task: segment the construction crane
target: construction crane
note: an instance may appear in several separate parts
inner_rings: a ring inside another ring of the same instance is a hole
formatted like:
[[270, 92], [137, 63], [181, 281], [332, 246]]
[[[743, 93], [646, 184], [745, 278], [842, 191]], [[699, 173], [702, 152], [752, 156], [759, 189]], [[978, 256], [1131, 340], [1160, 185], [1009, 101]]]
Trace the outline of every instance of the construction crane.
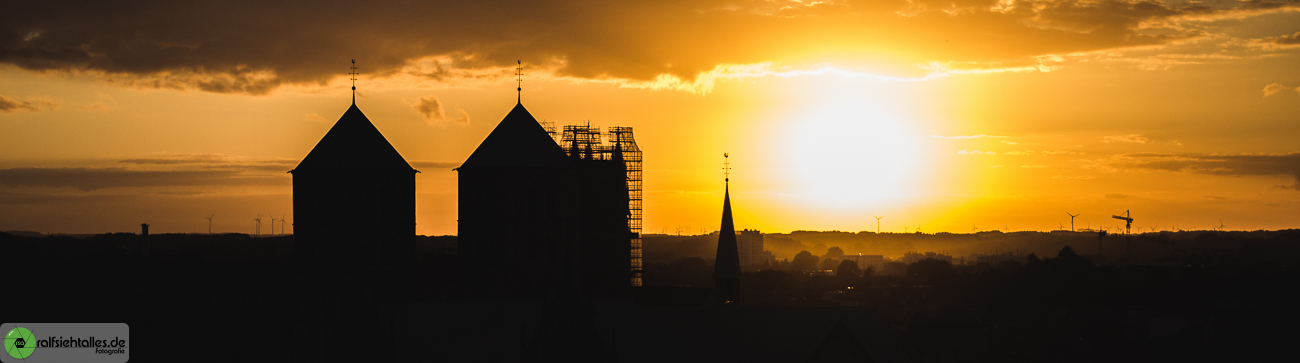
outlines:
[[1133, 220], [1134, 220], [1131, 216], [1130, 211], [1126, 210], [1125, 216], [1113, 215], [1112, 218], [1126, 221], [1125, 230], [1125, 238], [1126, 256], [1131, 256], [1130, 245], [1130, 232]]

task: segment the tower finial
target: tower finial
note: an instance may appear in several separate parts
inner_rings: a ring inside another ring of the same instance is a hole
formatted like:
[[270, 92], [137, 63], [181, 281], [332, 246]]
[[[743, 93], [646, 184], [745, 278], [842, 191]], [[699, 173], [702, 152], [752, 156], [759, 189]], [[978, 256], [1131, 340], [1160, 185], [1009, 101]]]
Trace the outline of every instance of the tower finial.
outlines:
[[355, 82], [357, 79], [356, 77], [359, 73], [356, 72], [357, 69], [355, 59], [350, 60], [352, 63], [351, 72], [349, 73], [351, 76], [353, 96], [352, 99], [353, 105], [355, 105], [355, 95], [356, 91]]
[[729, 172], [731, 168], [729, 166], [729, 153], [724, 152], [724, 169], [723, 167], [725, 177], [724, 181], [729, 183]]
[[523, 72], [522, 71], [522, 65], [521, 60], [517, 60], [516, 76], [517, 78], [517, 102], [521, 104], [521, 96], [522, 86], [521, 88]]

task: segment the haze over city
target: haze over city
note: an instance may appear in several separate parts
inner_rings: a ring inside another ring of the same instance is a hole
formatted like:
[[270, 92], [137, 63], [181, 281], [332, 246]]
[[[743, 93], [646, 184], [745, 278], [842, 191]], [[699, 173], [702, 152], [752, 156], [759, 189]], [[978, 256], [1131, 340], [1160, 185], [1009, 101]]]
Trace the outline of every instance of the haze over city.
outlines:
[[293, 233], [289, 171], [334, 123], [350, 101], [349, 59], [359, 67], [356, 101], [389, 141], [417, 170], [417, 234], [457, 235], [457, 185], [453, 168], [460, 165], [514, 105], [516, 60], [523, 62], [522, 100], [537, 119], [553, 123], [632, 126], [644, 152], [644, 232], [714, 231], [722, 192], [721, 153], [730, 151], [736, 227], [775, 232], [802, 230], [876, 231], [876, 215], [883, 231], [1055, 230], [1077, 213], [1077, 227], [1116, 228], [1115, 215], [1130, 209], [1143, 229], [1294, 229], [1299, 197], [1300, 73], [1295, 72], [1300, 46], [1300, 13], [1295, 2], [1102, 2], [1050, 1], [892, 2], [706, 1], [702, 2], [389, 3], [231, 4], [147, 3], [25, 3], [4, 16], [0, 40], [0, 229], [82, 234], [133, 230], [147, 220], [157, 233], [205, 232], [212, 214], [214, 232], [252, 233], [258, 214], [288, 218]]

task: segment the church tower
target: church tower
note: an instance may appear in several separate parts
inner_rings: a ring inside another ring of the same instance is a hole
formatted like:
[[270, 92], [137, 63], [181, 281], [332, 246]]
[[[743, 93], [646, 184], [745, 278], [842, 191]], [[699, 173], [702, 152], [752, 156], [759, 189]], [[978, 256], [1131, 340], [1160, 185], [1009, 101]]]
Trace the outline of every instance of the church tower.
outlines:
[[[716, 302], [721, 305], [737, 305], [739, 301], [740, 280], [741, 276], [737, 240], [732, 215], [729, 196], [729, 174], [725, 185], [723, 211], [715, 262], [715, 269], [714, 273]], [[724, 153], [724, 158], [729, 158], [729, 155]], [[729, 171], [729, 161], [725, 169]]]
[[529, 298], [542, 297], [555, 289], [564, 265], [572, 251], [571, 240], [580, 232], [573, 228], [574, 218], [569, 212], [573, 204], [571, 179], [578, 169], [560, 147], [521, 103], [517, 103], [465, 162], [458, 169], [458, 249], [462, 293], [478, 298]]
[[[557, 292], [564, 273], [572, 273], [578, 290], [584, 295], [597, 298], [613, 298], [625, 295], [633, 273], [629, 269], [633, 250], [629, 243], [633, 238], [631, 223], [628, 172], [621, 147], [608, 148], [574, 140], [568, 153], [522, 104], [517, 97], [516, 104], [457, 170], [458, 174], [458, 252], [462, 293], [474, 298], [544, 298]], [[564, 137], [583, 136], [583, 141], [599, 140], [600, 131], [585, 127], [580, 130], [566, 126]]]
[[295, 316], [300, 359], [310, 357], [329, 360], [331, 350], [326, 346], [340, 326], [378, 333], [386, 331], [378, 310], [387, 301], [395, 300], [411, 274], [415, 237], [415, 174], [419, 172], [412, 168], [356, 105], [354, 99], [353, 103], [291, 173], [293, 177], [293, 207], [295, 219], [294, 249], [299, 298]]

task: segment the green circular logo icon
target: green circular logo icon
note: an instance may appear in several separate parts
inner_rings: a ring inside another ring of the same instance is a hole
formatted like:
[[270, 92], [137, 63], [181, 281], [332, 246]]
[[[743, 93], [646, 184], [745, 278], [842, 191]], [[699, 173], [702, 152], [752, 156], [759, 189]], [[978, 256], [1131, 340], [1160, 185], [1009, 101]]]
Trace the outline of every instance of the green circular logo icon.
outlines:
[[11, 330], [5, 335], [4, 342], [4, 350], [11, 356], [18, 359], [24, 359], [30, 356], [33, 352], [36, 346], [36, 340], [33, 335], [28, 329], [22, 327], [18, 327]]

